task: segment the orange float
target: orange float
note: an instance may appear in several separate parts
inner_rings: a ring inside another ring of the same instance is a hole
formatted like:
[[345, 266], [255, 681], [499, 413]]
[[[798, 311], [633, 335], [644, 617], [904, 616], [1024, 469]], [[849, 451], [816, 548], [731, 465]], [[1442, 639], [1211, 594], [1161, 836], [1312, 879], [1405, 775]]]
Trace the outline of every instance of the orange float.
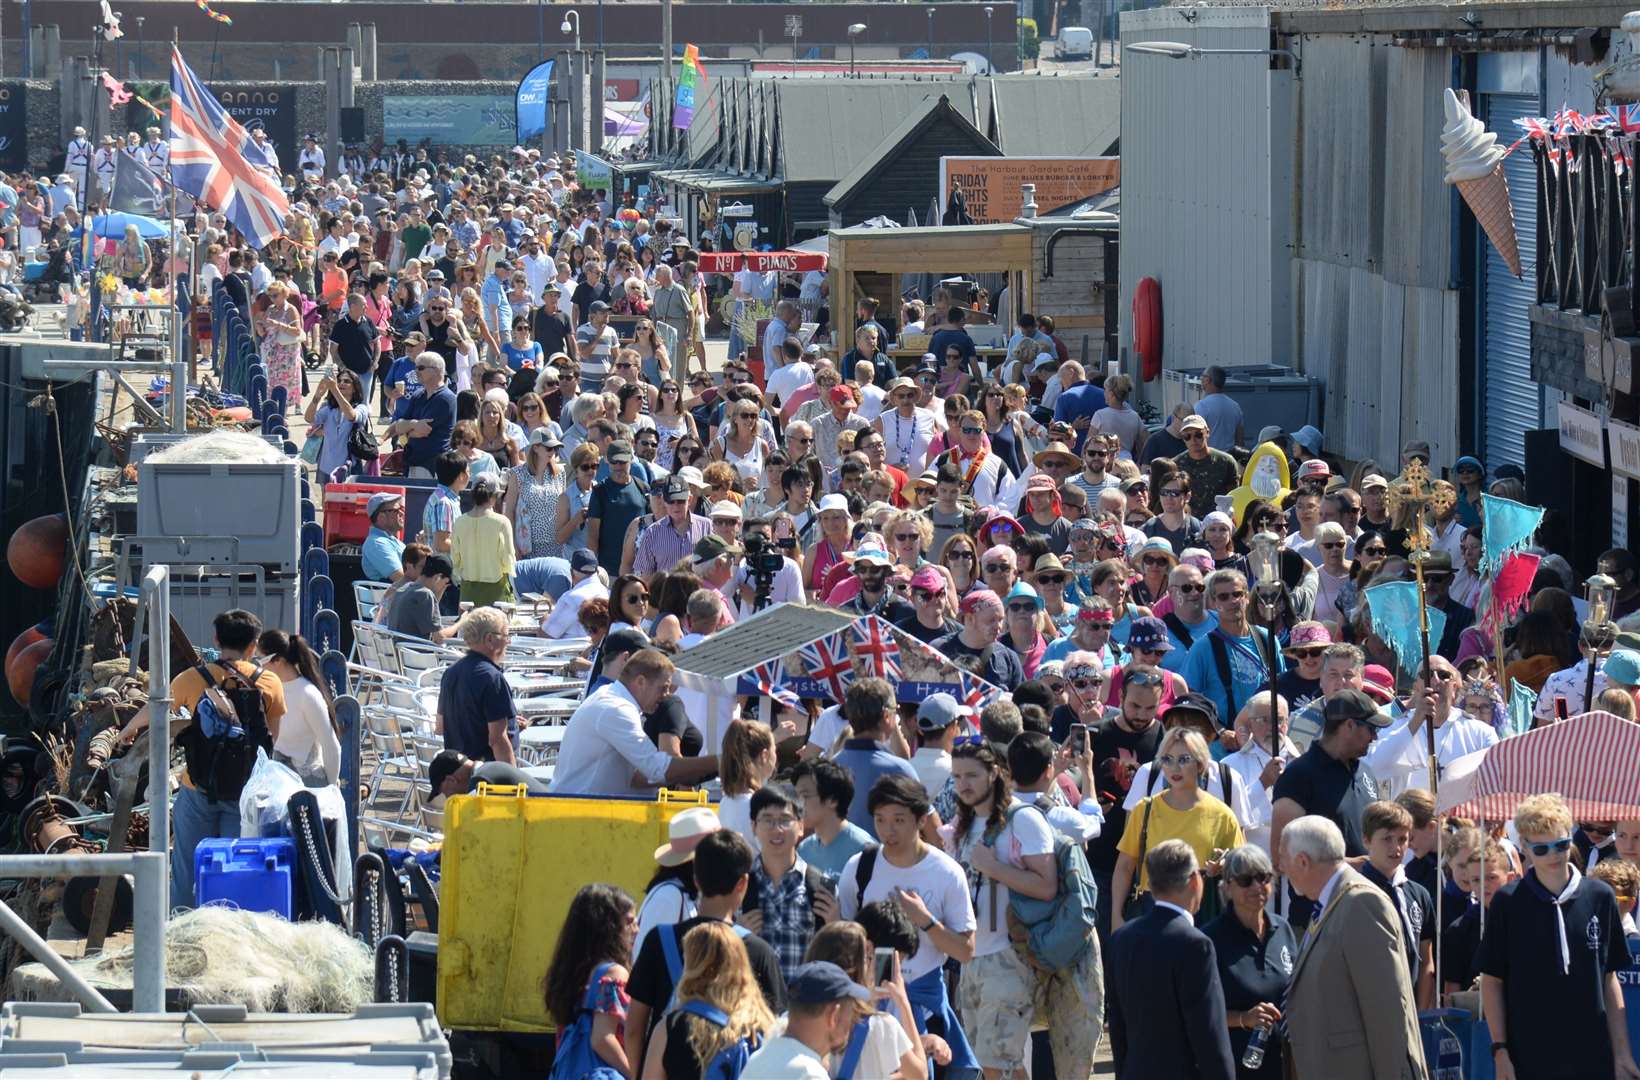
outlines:
[[38, 667], [48, 658], [55, 643], [48, 638], [36, 642], [21, 650], [7, 667], [6, 674], [10, 692], [19, 705], [27, 708]]
[[64, 572], [69, 534], [66, 515], [56, 514], [39, 517], [26, 522], [14, 532], [8, 543], [7, 552], [8, 565], [19, 581], [35, 589], [53, 589], [60, 581]]
[[6, 652], [3, 666], [0, 670], [9, 671], [13, 661], [23, 649], [37, 642], [48, 638], [49, 622], [42, 622], [25, 630], [16, 637]]

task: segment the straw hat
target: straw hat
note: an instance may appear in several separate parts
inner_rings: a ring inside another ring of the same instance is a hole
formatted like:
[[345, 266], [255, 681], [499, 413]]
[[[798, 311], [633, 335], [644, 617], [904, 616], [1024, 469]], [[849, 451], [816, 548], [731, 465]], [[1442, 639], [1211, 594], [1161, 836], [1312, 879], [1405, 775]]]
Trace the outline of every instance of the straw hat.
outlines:
[[1050, 462], [1056, 459], [1073, 467], [1081, 467], [1081, 461], [1063, 442], [1055, 441], [1049, 443], [1043, 450], [1037, 453], [1033, 459], [1033, 463], [1039, 468], [1044, 468]]
[[669, 842], [655, 849], [654, 858], [658, 865], [670, 867], [679, 866], [691, 860], [696, 846], [708, 835], [721, 829], [722, 825], [715, 811], [709, 808], [692, 808], [681, 812], [671, 819], [668, 826]]

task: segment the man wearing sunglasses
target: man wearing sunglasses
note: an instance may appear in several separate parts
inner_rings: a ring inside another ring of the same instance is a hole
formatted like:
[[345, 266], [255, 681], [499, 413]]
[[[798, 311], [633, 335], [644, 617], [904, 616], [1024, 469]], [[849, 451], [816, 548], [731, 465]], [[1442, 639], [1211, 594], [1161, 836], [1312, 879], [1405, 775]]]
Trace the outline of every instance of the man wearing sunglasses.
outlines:
[[1498, 1080], [1529, 1078], [1617, 1077], [1621, 1080], [1640, 1080], [1632, 1054], [1618, 972], [1628, 970], [1630, 960], [1617, 900], [1609, 884], [1582, 875], [1570, 861], [1574, 818], [1558, 795], [1537, 795], [1520, 803], [1513, 822], [1532, 866], [1523, 878], [1504, 887], [1493, 899], [1476, 963], [1481, 973], [1482, 1001], [1492, 1034], [1491, 1050]]
[[1491, 725], [1471, 717], [1458, 706], [1461, 679], [1452, 664], [1442, 656], [1431, 655], [1427, 673], [1414, 682], [1410, 698], [1412, 708], [1404, 724], [1397, 724], [1386, 730], [1366, 760], [1388, 792], [1384, 797], [1392, 798], [1410, 787], [1429, 787], [1428, 735], [1423, 730], [1425, 723], [1433, 725], [1437, 761], [1442, 771], [1463, 755], [1494, 746], [1499, 740]]
[[1227, 494], [1240, 483], [1240, 472], [1234, 457], [1222, 450], [1209, 446], [1209, 422], [1200, 415], [1191, 413], [1180, 423], [1180, 433], [1186, 447], [1185, 452], [1176, 456], [1174, 461], [1189, 479], [1191, 492], [1190, 512], [1197, 517], [1203, 518], [1215, 509], [1217, 495]]
[[[1227, 723], [1233, 719], [1251, 696], [1269, 685], [1269, 630], [1249, 625], [1247, 618], [1249, 592], [1246, 579], [1240, 571], [1226, 569], [1215, 571], [1207, 580], [1207, 594], [1220, 624], [1192, 645], [1181, 671], [1190, 687], [1212, 699]], [[1221, 741], [1228, 750], [1238, 749], [1239, 742], [1228, 728], [1221, 736]], [[1276, 658], [1277, 675], [1284, 668], [1279, 653]]]
[[931, 564], [918, 570], [910, 580], [910, 594], [915, 616], [896, 623], [897, 627], [921, 641], [929, 643], [959, 631], [962, 627], [948, 616], [946, 599], [947, 585], [946, 577]]
[[1196, 641], [1209, 633], [1219, 625], [1216, 614], [1206, 608], [1207, 587], [1200, 567], [1182, 562], [1172, 568], [1168, 575], [1168, 594], [1172, 599], [1173, 609], [1162, 617], [1172, 648], [1164, 654], [1160, 666], [1166, 670], [1182, 674], [1189, 651]]

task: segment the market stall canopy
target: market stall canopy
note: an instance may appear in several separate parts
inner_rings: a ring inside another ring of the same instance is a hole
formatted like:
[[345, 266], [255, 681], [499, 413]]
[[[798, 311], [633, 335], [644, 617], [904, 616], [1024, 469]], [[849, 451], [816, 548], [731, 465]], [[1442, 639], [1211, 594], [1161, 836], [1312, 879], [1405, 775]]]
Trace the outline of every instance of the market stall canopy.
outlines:
[[747, 269], [757, 272], [781, 271], [790, 272], [826, 271], [828, 259], [827, 254], [793, 249], [775, 251], [725, 252], [704, 252], [699, 255], [698, 265], [700, 272], [727, 274]]
[[1453, 761], [1440, 778], [1439, 813], [1502, 821], [1512, 817], [1518, 804], [1530, 795], [1557, 792], [1567, 801], [1575, 820], [1611, 820], [1640, 818], [1640, 725], [1608, 712], [1596, 710], [1516, 736]]

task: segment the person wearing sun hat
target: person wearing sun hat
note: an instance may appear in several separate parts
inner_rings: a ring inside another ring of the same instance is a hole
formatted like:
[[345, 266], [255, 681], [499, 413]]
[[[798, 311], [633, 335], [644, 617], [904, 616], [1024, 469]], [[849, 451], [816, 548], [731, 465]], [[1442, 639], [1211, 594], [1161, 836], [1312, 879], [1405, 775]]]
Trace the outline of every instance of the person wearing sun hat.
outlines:
[[1038, 558], [1031, 572], [1026, 576], [1042, 598], [1045, 616], [1052, 622], [1056, 637], [1068, 634], [1074, 626], [1078, 605], [1067, 600], [1067, 591], [1072, 588], [1073, 576], [1058, 556], [1049, 551]]
[[1162, 668], [1163, 660], [1171, 653], [1178, 651], [1172, 641], [1164, 621], [1154, 616], [1140, 616], [1133, 619], [1129, 627], [1126, 642], [1128, 649], [1126, 662], [1111, 670], [1108, 701], [1113, 704], [1120, 702], [1125, 670], [1129, 668], [1153, 668], [1163, 679], [1157, 707], [1164, 709], [1186, 694], [1189, 688], [1182, 677], [1176, 672]]
[[1011, 649], [1021, 657], [1025, 679], [1033, 678], [1048, 643], [1041, 630], [1042, 598], [1031, 585], [1023, 581], [1017, 581], [1005, 596], [1005, 631], [999, 643]]
[[1052, 477], [1044, 473], [1038, 473], [1030, 477], [1026, 485], [1026, 513], [1020, 523], [1028, 534], [1044, 537], [1054, 555], [1063, 555], [1068, 551], [1070, 524], [1065, 517], [1059, 486]]
[[1170, 541], [1163, 537], [1150, 537], [1132, 550], [1129, 561], [1131, 566], [1141, 574], [1140, 580], [1132, 586], [1132, 596], [1135, 603], [1147, 606], [1151, 605], [1166, 595], [1169, 574], [1179, 561]]
[[638, 931], [633, 948], [634, 956], [641, 948], [645, 937], [654, 926], [678, 924], [698, 915], [696, 900], [699, 892], [694, 880], [693, 863], [695, 849], [704, 838], [723, 828], [716, 811], [708, 807], [693, 807], [675, 814], [668, 823], [668, 841], [655, 849], [654, 858], [658, 868], [648, 885], [638, 911]]
[[850, 563], [858, 588], [853, 596], [843, 600], [835, 588], [826, 601], [848, 613], [857, 615], [876, 614], [895, 624], [915, 616], [915, 610], [911, 604], [897, 596], [888, 585], [893, 562], [885, 549], [873, 542], [866, 542], [851, 553]]
[[1333, 643], [1330, 633], [1325, 625], [1318, 621], [1301, 621], [1291, 628], [1288, 642], [1282, 651], [1290, 666], [1277, 679], [1277, 692], [1287, 701], [1289, 709], [1294, 712], [1321, 696], [1321, 671], [1326, 648]]

